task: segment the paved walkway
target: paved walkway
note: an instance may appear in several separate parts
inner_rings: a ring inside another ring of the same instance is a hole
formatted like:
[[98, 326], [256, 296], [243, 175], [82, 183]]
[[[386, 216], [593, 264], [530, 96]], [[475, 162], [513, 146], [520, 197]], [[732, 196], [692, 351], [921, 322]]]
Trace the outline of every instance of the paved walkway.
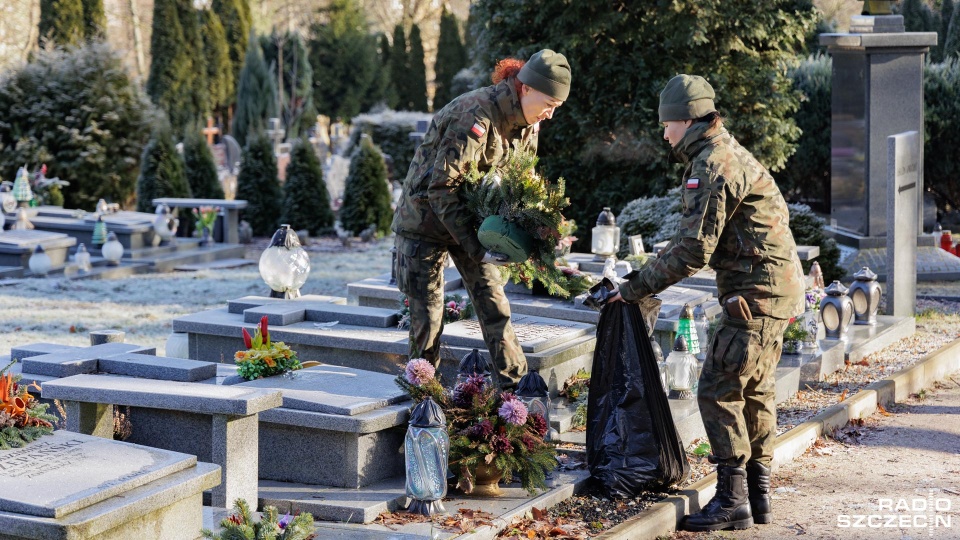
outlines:
[[837, 440], [827, 440], [817, 444], [802, 457], [782, 466], [773, 474], [775, 523], [742, 531], [713, 533], [675, 533], [672, 539], [781, 539], [801, 536], [805, 539], [960, 539], [960, 371], [919, 395], [894, 407], [885, 415], [879, 413], [865, 420], [863, 426], [849, 426], [835, 433]]

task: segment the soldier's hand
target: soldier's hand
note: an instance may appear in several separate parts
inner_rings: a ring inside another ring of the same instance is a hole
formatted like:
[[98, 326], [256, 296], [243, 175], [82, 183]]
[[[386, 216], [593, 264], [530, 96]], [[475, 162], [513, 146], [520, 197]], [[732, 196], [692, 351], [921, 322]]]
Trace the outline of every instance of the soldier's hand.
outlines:
[[608, 297], [607, 302], [625, 302], [625, 301], [620, 294], [618, 289], [615, 290], [611, 292], [611, 296]]
[[504, 254], [496, 252], [487, 251], [480, 263], [485, 263], [497, 265], [499, 266], [508, 264], [508, 256]]

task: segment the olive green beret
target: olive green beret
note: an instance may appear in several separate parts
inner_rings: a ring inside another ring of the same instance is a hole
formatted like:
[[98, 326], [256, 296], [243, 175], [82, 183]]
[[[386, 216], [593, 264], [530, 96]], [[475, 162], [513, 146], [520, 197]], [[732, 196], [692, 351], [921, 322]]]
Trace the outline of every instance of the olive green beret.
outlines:
[[532, 55], [518, 73], [518, 79], [523, 83], [549, 96], [562, 101], [566, 101], [569, 94], [571, 79], [571, 69], [566, 57], [547, 48]]
[[660, 95], [659, 122], [696, 119], [716, 110], [714, 103], [715, 93], [710, 84], [702, 77], [698, 76], [681, 74], [674, 77], [668, 82]]

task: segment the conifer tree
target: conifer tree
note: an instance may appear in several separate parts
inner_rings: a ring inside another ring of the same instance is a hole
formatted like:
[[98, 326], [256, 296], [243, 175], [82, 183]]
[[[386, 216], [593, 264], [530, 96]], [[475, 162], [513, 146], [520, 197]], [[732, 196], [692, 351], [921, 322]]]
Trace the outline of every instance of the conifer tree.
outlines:
[[387, 182], [386, 166], [381, 152], [367, 135], [362, 135], [360, 143], [352, 155], [348, 174], [345, 183], [343, 204], [340, 210], [340, 222], [344, 230], [357, 234], [373, 224], [379, 234], [389, 234], [392, 218], [390, 189]]
[[277, 162], [274, 154], [273, 143], [263, 133], [251, 133], [242, 154], [241, 169], [237, 179], [236, 199], [248, 201], [248, 206], [243, 212], [244, 219], [249, 222], [255, 235], [260, 236], [271, 236], [278, 227], [282, 211], [281, 204], [282, 194], [277, 175]]
[[935, 62], [942, 62], [945, 58], [946, 44], [949, 34], [949, 28], [955, 6], [954, 0], [943, 0], [940, 6], [939, 17], [939, 26], [935, 29], [938, 34], [938, 42], [931, 52], [931, 60]]
[[943, 56], [944, 60], [952, 58], [957, 59], [960, 55], [960, 14], [960, 6], [955, 6], [952, 12], [951, 21], [944, 41]]
[[322, 168], [316, 153], [310, 144], [298, 139], [294, 144], [286, 174], [286, 181], [283, 187], [283, 206], [282, 223], [288, 223], [296, 230], [307, 229], [311, 235], [316, 235], [333, 226], [334, 216], [330, 204], [330, 197], [323, 176]]
[[233, 122], [232, 133], [240, 145], [246, 145], [247, 139], [251, 134], [266, 127], [268, 118], [277, 116], [277, 92], [274, 80], [264, 60], [259, 41], [252, 33], [249, 39], [245, 63], [237, 85], [236, 110]]
[[44, 46], [45, 42], [50, 41], [61, 46], [79, 45], [83, 40], [84, 34], [84, 16], [82, 0], [40, 0], [39, 41], [40, 45]]
[[389, 39], [385, 33], [378, 33], [376, 37], [377, 41], [378, 69], [375, 81], [371, 88], [365, 108], [368, 108], [380, 102], [384, 103], [388, 108], [396, 108], [398, 100], [396, 90], [392, 83], [390, 75], [390, 60], [391, 48]]
[[178, 17], [184, 37], [183, 47], [190, 65], [189, 78], [189, 94], [187, 118], [190, 123], [206, 117], [209, 113], [210, 109], [209, 86], [205, 61], [203, 40], [201, 33], [199, 13], [193, 6], [193, 0], [178, 0], [177, 6], [178, 12]]
[[173, 140], [170, 127], [163, 121], [155, 128], [150, 140], [145, 147], [141, 159], [141, 168], [136, 190], [137, 202], [137, 211], [152, 213], [154, 209], [152, 202], [157, 197], [191, 197], [191, 192], [186, 176], [183, 160], [177, 151]]
[[409, 63], [409, 81], [410, 103], [411, 110], [424, 112], [428, 111], [426, 76], [426, 70], [424, 60], [424, 52], [420, 29], [418, 25], [414, 24], [410, 32], [408, 61]]
[[392, 46], [391, 44], [389, 55], [390, 68], [389, 72], [391, 82], [397, 97], [397, 103], [396, 108], [400, 110], [411, 110], [411, 101], [409, 89], [409, 66], [406, 39], [402, 25], [398, 24], [394, 29]]
[[223, 27], [228, 45], [230, 58], [232, 66], [232, 77], [234, 81], [238, 81], [240, 72], [243, 68], [252, 22], [249, 7], [247, 0], [213, 0], [211, 8], [218, 16]]
[[146, 91], [156, 105], [167, 113], [172, 128], [175, 133], [182, 133], [185, 126], [192, 120], [193, 100], [191, 96], [192, 86], [192, 62], [184, 46], [185, 40], [183, 31], [179, 21], [178, 4], [181, 0], [155, 0], [153, 16], [153, 32], [151, 38], [151, 51], [152, 57], [149, 75], [146, 85]]
[[183, 155], [187, 180], [193, 197], [209, 199], [224, 199], [224, 193], [219, 180], [213, 155], [205, 140], [200, 133], [199, 126], [194, 126], [194, 129], [188, 130], [184, 140]]
[[440, 109], [456, 96], [452, 95], [451, 84], [455, 75], [467, 65], [467, 52], [460, 36], [459, 25], [456, 17], [444, 7], [441, 15], [436, 60], [434, 69], [435, 73], [435, 86], [433, 102], [433, 110], [436, 111]]
[[349, 119], [360, 112], [376, 76], [378, 68], [376, 47], [372, 37], [367, 35], [367, 20], [364, 12], [356, 0], [333, 0], [326, 10], [327, 22], [313, 25], [310, 46], [310, 63], [314, 70], [314, 101], [317, 112], [334, 118]]
[[103, 0], [82, 0], [84, 35], [85, 39], [105, 39], [106, 19], [103, 3]]
[[924, 12], [925, 5], [922, 0], [903, 0], [901, 7], [901, 13], [904, 18], [904, 24], [906, 32], [922, 32], [926, 30], [926, 18]]
[[[316, 113], [313, 104], [313, 70], [308, 57], [307, 49], [299, 34], [288, 32], [281, 34], [275, 32], [269, 36], [261, 36], [260, 41], [266, 65], [276, 81], [278, 77], [278, 70], [282, 70], [280, 77], [283, 83], [277, 89], [282, 92], [282, 108], [279, 112], [288, 139], [297, 138], [303, 132], [315, 123]], [[281, 60], [278, 53], [282, 45], [283, 55]]]
[[207, 75], [208, 93], [212, 111], [227, 106], [233, 102], [235, 84], [226, 35], [218, 15], [213, 10], [204, 10], [200, 11], [201, 19], [201, 35], [203, 39], [204, 57]]

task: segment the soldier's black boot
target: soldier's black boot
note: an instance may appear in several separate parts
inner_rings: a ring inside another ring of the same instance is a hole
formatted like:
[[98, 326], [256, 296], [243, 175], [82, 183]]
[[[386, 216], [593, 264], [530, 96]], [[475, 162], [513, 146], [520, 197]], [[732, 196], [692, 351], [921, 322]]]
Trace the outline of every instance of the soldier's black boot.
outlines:
[[750, 461], [746, 466], [750, 505], [754, 522], [758, 524], [768, 524], [772, 522], [771, 493], [770, 474], [771, 470], [758, 462]]
[[732, 529], [745, 529], [753, 526], [753, 520], [748, 496], [747, 473], [744, 468], [737, 467], [719, 466], [717, 470], [717, 483], [715, 495], [700, 512], [686, 516], [682, 524], [683, 529], [689, 531], [708, 531]]

